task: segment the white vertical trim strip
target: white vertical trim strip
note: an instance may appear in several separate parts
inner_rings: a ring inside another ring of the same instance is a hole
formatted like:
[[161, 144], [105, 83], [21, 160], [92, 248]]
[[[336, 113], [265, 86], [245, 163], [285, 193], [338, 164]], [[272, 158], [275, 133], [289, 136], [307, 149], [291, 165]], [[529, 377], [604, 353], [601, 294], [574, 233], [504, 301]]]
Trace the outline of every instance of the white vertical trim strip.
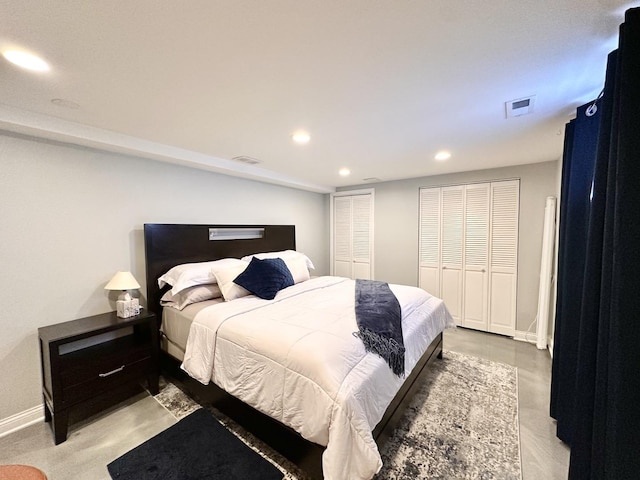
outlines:
[[551, 290], [553, 270], [553, 253], [554, 247], [556, 199], [550, 195], [546, 200], [541, 260], [540, 279], [538, 302], [537, 329], [537, 349], [547, 349], [547, 337], [549, 318], [549, 312], [551, 296]]

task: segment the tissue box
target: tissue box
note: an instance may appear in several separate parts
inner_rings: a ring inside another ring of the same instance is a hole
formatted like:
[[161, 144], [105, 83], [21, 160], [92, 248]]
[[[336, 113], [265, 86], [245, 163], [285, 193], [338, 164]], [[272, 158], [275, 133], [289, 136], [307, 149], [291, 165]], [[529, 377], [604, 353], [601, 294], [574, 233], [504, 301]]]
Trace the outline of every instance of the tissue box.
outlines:
[[118, 317], [123, 318], [127, 318], [138, 315], [140, 312], [139, 299], [135, 298], [130, 299], [132, 300], [118, 300], [116, 303], [116, 312]]

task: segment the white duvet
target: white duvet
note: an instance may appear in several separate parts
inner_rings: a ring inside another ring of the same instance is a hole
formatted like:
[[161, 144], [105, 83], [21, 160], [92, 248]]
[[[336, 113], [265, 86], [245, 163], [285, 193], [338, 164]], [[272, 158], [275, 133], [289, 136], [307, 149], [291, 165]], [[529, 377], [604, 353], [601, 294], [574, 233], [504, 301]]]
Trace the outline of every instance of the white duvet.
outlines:
[[[296, 430], [306, 439], [326, 447], [323, 457], [323, 475], [326, 480], [370, 479], [380, 470], [382, 463], [372, 432], [404, 380], [395, 376], [382, 358], [365, 350], [361, 341], [353, 335], [357, 328], [354, 309], [354, 281], [338, 277], [319, 277], [287, 288], [279, 292], [274, 300], [269, 301], [250, 296], [210, 306], [197, 313], [191, 327], [182, 368], [194, 378], [205, 384], [211, 381], [246, 403]], [[402, 323], [405, 346], [405, 370], [408, 375], [431, 341], [445, 328], [453, 326], [453, 322], [442, 301], [415, 287], [389, 285], [402, 307]]]

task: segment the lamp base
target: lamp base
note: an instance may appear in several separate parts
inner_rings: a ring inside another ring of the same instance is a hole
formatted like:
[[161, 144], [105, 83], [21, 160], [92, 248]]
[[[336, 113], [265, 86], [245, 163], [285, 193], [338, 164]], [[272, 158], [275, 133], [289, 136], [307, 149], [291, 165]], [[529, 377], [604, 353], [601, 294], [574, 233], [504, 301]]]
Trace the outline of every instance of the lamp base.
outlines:
[[128, 290], [124, 290], [118, 297], [118, 301], [130, 301], [132, 298]]

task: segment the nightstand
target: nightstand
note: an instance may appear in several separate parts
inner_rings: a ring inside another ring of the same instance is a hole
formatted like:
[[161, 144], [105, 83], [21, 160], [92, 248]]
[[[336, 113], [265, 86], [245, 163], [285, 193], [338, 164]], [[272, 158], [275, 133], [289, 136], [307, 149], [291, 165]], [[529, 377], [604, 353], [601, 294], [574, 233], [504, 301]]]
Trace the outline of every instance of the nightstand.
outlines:
[[145, 313], [125, 319], [117, 317], [116, 311], [44, 327], [38, 328], [41, 356], [45, 421], [51, 423], [56, 445], [66, 440], [70, 410], [100, 396], [109, 396], [109, 392], [130, 383], [146, 380], [151, 394], [158, 393], [159, 370], [158, 357], [159, 348], [157, 320], [154, 313]]

